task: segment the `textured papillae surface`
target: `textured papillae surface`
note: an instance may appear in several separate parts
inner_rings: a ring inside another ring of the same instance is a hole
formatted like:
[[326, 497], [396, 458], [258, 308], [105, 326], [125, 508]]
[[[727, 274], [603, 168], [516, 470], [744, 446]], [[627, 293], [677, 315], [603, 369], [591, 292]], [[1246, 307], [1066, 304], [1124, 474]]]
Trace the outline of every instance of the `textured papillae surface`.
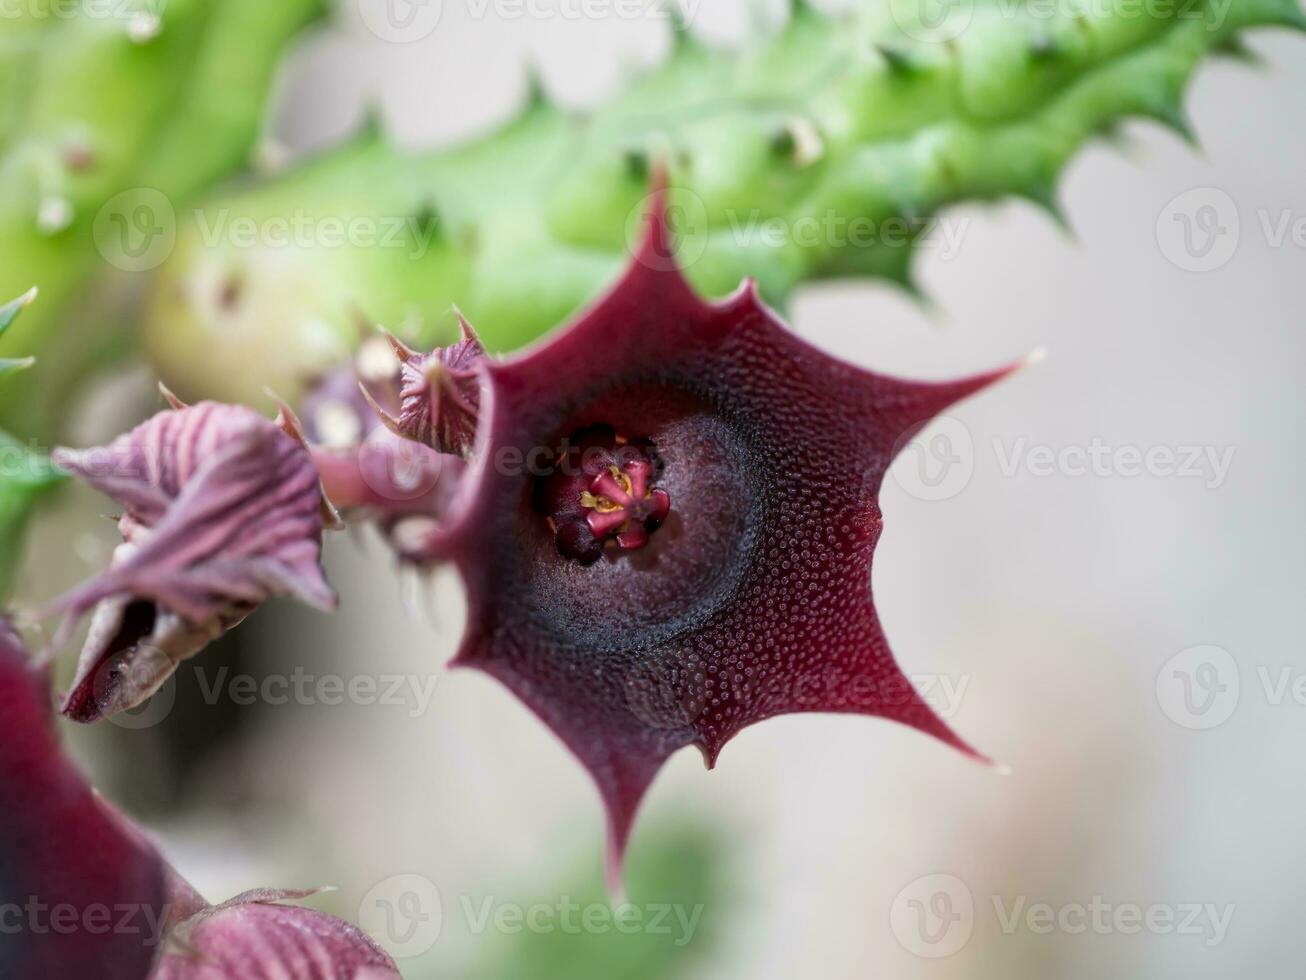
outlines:
[[236, 624], [272, 595], [290, 596], [321, 609], [333, 609], [336, 601], [319, 565], [324, 521], [335, 516], [323, 497], [319, 474], [292, 418], [284, 410], [278, 424], [245, 407], [206, 403], [162, 412], [107, 446], [88, 450], [57, 450], [55, 461], [125, 507], [118, 524], [124, 539], [108, 569], [59, 601], [55, 607], [69, 613], [69, 623], [93, 609], [95, 614], [65, 711], [78, 721], [92, 721], [140, 703], [157, 689], [181, 661]]
[[[661, 195], [656, 195], [647, 237], [621, 283], [581, 320], [530, 352], [487, 367], [481, 431], [447, 544], [465, 578], [469, 599], [468, 629], [455, 664], [483, 669], [513, 689], [564, 741], [594, 775], [610, 816], [610, 869], [617, 870], [639, 800], [661, 764], [678, 748], [697, 743], [711, 765], [726, 742], [746, 726], [783, 712], [822, 711], [874, 714], [912, 725], [966, 752], [973, 753], [923, 702], [894, 661], [871, 602], [871, 558], [882, 526], [876, 497], [887, 466], [907, 438], [941, 409], [1002, 377], [1006, 369], [951, 383], [909, 382], [877, 375], [833, 359], [797, 338], [761, 303], [751, 282], [718, 306], [699, 300], [672, 259]], [[651, 448], [659, 461], [656, 483], [670, 498], [670, 513], [637, 551], [610, 547], [598, 562], [586, 565], [560, 552], [547, 487], [559, 448], [596, 427]]]
[[[878, 277], [911, 285], [912, 241], [940, 211], [957, 202], [1022, 197], [1056, 212], [1056, 183], [1067, 161], [1089, 138], [1112, 134], [1124, 118], [1145, 117], [1187, 133], [1182, 92], [1195, 67], [1211, 54], [1239, 51], [1236, 40], [1247, 27], [1303, 24], [1297, 0], [1204, 0], [1178, 4], [922, 3], [861, 0], [847, 16], [833, 16], [800, 5], [787, 25], [733, 50], [707, 46], [678, 28], [670, 57], [590, 113], [575, 112], [537, 96], [511, 124], [465, 145], [422, 154], [400, 151], [375, 128], [275, 183], [225, 195], [180, 229], [177, 248], [155, 293], [145, 341], [169, 381], [198, 396], [252, 400], [265, 383], [289, 394], [306, 372], [287, 370], [288, 350], [319, 359], [321, 351], [303, 340], [304, 325], [334, 324], [347, 344], [354, 307], [389, 325], [405, 324], [405, 339], [423, 346], [449, 342], [457, 328], [448, 308], [457, 303], [492, 351], [507, 351], [536, 339], [608, 288], [623, 268], [629, 230], [637, 227], [653, 158], [668, 160], [687, 276], [704, 295], [722, 296], [752, 276], [768, 303], [781, 309], [798, 284], [816, 279]], [[282, 221], [300, 212], [391, 220], [393, 248], [301, 244], [235, 247], [202, 234], [224, 220]]]
[[0, 619], [0, 713], [6, 731], [0, 741], [0, 900], [6, 908], [5, 928], [0, 930], [0, 976], [10, 980], [45, 980], [83, 978], [102, 980], [143, 980], [160, 945], [167, 897], [164, 864], [108, 811], [62, 753], [56, 736], [48, 681], [31, 664], [16, 635]]

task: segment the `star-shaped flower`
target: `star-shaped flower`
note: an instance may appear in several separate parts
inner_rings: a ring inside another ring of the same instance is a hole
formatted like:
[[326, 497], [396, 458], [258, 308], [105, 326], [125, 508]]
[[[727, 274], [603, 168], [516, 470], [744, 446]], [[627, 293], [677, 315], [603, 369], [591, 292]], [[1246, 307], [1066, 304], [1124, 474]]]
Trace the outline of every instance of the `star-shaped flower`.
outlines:
[[710, 766], [740, 729], [776, 715], [807, 710], [883, 716], [920, 729], [969, 754], [976, 754], [923, 701], [894, 661], [871, 600], [871, 562], [882, 524], [877, 495], [890, 461], [912, 433], [941, 410], [1009, 373], [1012, 367], [949, 383], [904, 382], [840, 362], [799, 339], [761, 302], [751, 282], [720, 304], [705, 303], [690, 288], [672, 256], [660, 192], [637, 258], [618, 285], [578, 321], [521, 356], [485, 364], [479, 436], [457, 508], [440, 542], [461, 569], [469, 597], [468, 626], [455, 664], [484, 670], [508, 686], [561, 737], [594, 777], [609, 813], [609, 870], [616, 875], [639, 801], [666, 758], [682, 746], [698, 745]]

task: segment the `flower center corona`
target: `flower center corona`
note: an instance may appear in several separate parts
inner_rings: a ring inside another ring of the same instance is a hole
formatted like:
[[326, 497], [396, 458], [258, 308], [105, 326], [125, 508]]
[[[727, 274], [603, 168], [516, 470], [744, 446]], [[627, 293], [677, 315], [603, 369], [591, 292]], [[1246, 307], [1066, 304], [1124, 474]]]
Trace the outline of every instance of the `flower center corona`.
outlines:
[[652, 486], [662, 466], [650, 441], [620, 437], [607, 427], [595, 427], [573, 435], [558, 451], [553, 473], [544, 480], [539, 498], [540, 509], [548, 516], [560, 554], [587, 565], [599, 560], [605, 544], [611, 540], [619, 550], [636, 550], [648, 544], [650, 534], [666, 520], [672, 505], [667, 491]]

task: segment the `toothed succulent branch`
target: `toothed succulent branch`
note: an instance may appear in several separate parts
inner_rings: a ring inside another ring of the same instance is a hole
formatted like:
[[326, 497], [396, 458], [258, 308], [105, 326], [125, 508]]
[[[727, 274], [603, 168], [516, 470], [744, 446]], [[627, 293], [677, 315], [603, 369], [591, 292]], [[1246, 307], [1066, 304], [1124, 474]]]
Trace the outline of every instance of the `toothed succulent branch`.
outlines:
[[91, 285], [148, 256], [130, 236], [155, 228], [167, 236], [170, 217], [156, 202], [162, 200], [179, 212], [195, 194], [246, 169], [259, 142], [268, 92], [288, 41], [327, 10], [330, 0], [118, 0], [79, 7], [67, 0], [26, 0], [7, 5], [0, 23], [0, 296], [12, 296], [38, 282], [46, 298], [0, 349], [40, 355], [57, 343], [62, 331], [78, 327], [78, 343], [61, 346], [60, 357], [47, 359], [39, 382], [13, 384], [0, 394], [0, 411], [7, 422], [47, 439], [55, 434], [69, 388], [110, 351], [124, 348], [125, 325], [135, 319], [109, 302], [122, 288], [97, 288], [93, 311], [86, 308]]
[[[803, 4], [775, 37], [737, 52], [708, 48], [679, 28], [669, 60], [587, 116], [550, 105], [537, 88], [521, 116], [488, 137], [451, 150], [411, 156], [391, 146], [375, 127], [294, 174], [211, 202], [195, 221], [183, 225], [175, 253], [154, 293], [145, 340], [170, 381], [196, 396], [253, 399], [265, 383], [289, 392], [334, 355], [322, 341], [323, 325], [334, 325], [338, 344], [351, 344], [350, 311], [359, 307], [381, 322], [404, 326], [406, 339], [432, 344], [452, 337], [451, 303], [481, 327], [490, 350], [510, 350], [535, 338], [599, 294], [618, 275], [643, 208], [651, 160], [662, 155], [669, 161], [679, 250], [691, 281], [706, 295], [723, 295], [751, 275], [769, 303], [782, 308], [797, 284], [830, 277], [880, 277], [911, 286], [912, 242], [940, 210], [955, 202], [1019, 196], [1057, 213], [1056, 183], [1063, 166], [1084, 142], [1131, 117], [1149, 117], [1188, 135], [1182, 104], [1184, 84], [1209, 54], [1235, 50], [1243, 30], [1262, 25], [1304, 26], [1297, 0], [1193, 0], [1180, 4], [1091, 4], [1080, 14], [989, 2], [951, 5], [953, 20], [929, 28], [902, 19], [910, 4], [866, 0], [847, 18], [826, 16]], [[377, 221], [378, 240], [354, 247], [297, 235], [295, 242], [235, 241], [222, 228], [290, 220], [296, 213]]]

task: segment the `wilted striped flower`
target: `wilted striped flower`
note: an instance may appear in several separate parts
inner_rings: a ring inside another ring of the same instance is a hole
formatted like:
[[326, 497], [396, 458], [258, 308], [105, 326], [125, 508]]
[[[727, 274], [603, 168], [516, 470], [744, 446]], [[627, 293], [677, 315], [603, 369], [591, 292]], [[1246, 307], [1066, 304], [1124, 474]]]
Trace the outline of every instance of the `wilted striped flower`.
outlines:
[[285, 406], [275, 423], [246, 407], [207, 403], [186, 407], [173, 400], [174, 410], [162, 412], [106, 447], [78, 451], [63, 449], [54, 452], [56, 462], [124, 505], [118, 524], [123, 537], [108, 569], [57, 602], [53, 609], [71, 614], [57, 641], [65, 641], [75, 620], [95, 610], [64, 713], [86, 723], [137, 705], [153, 694], [182, 661], [240, 622], [271, 595], [291, 596], [322, 610], [334, 608], [337, 599], [323, 576], [320, 560], [322, 528], [338, 524], [293, 414]]

